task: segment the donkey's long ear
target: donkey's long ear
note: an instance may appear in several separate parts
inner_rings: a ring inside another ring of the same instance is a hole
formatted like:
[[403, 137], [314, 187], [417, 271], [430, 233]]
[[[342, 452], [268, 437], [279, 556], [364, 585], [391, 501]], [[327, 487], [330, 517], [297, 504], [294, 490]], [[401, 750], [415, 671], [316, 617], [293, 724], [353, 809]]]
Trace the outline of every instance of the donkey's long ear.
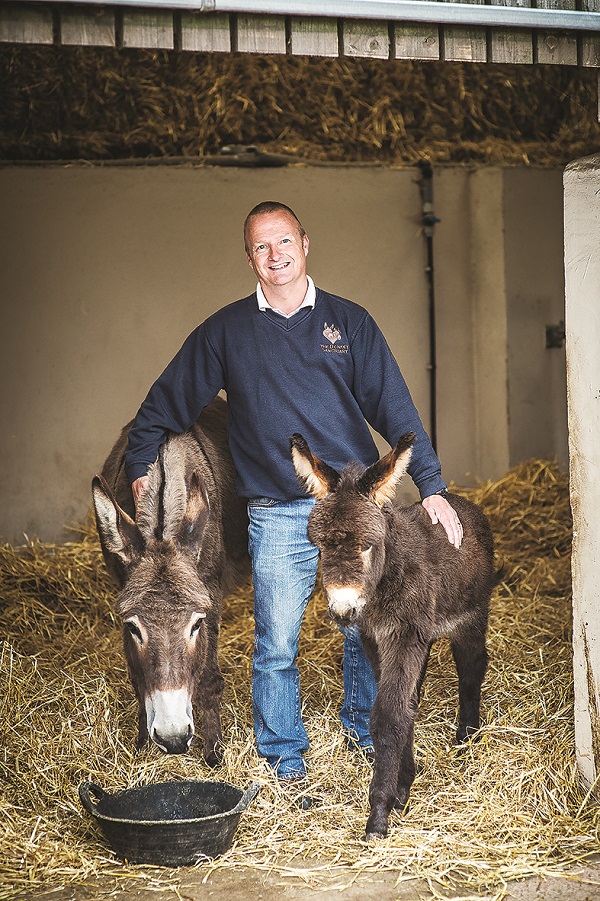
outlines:
[[338, 473], [331, 467], [312, 454], [305, 439], [300, 434], [295, 433], [290, 440], [292, 459], [295, 470], [300, 482], [306, 490], [318, 499], [322, 499], [335, 490], [340, 478]]
[[197, 552], [200, 540], [208, 519], [210, 508], [209, 497], [204, 483], [196, 470], [191, 475], [190, 485], [186, 508], [177, 532], [176, 539], [179, 545], [185, 547], [192, 545]]
[[408, 466], [412, 455], [412, 447], [416, 437], [414, 433], [410, 432], [402, 435], [395, 447], [386, 455], [366, 470], [357, 483], [357, 489], [363, 494], [368, 495], [380, 508], [387, 501], [391, 501], [395, 494], [396, 489]]
[[126, 512], [122, 510], [115, 500], [108, 485], [102, 476], [96, 475], [92, 482], [92, 493], [97, 527], [105, 555], [115, 555], [122, 565], [127, 566], [140, 556], [144, 547], [144, 541], [139, 528]]

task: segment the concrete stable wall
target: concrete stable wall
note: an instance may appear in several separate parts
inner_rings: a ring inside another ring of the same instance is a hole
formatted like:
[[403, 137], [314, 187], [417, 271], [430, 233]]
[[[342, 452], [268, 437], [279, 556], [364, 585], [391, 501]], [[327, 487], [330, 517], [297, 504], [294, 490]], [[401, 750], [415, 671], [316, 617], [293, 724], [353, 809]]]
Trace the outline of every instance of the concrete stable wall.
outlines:
[[[318, 285], [364, 304], [380, 323], [399, 361], [425, 424], [429, 427], [428, 304], [417, 170], [329, 167], [270, 169], [159, 167], [8, 166], [0, 170], [0, 454], [2, 459], [0, 537], [15, 544], [35, 535], [44, 540], [64, 540], [64, 525], [82, 519], [89, 506], [89, 486], [121, 427], [135, 413], [148, 388], [196, 324], [224, 304], [253, 291], [254, 279], [243, 254], [241, 224], [248, 210], [262, 199], [280, 199], [296, 209], [311, 239], [308, 267]], [[446, 478], [462, 484], [501, 475], [509, 465], [529, 456], [557, 456], [566, 464], [566, 420], [561, 351], [549, 352], [539, 344], [546, 324], [557, 316], [563, 295], [562, 275], [554, 264], [562, 258], [561, 171], [473, 170], [456, 167], [434, 171], [435, 210], [441, 221], [434, 230], [438, 349], [438, 448]]]
[[566, 347], [546, 347], [546, 326], [565, 326], [563, 228], [563, 194], [561, 181], [558, 177], [550, 181], [543, 170], [508, 170], [505, 175], [503, 189], [504, 202], [505, 254], [509, 402], [509, 449], [511, 464], [529, 457], [545, 457], [549, 447], [564, 465], [568, 459], [568, 438], [565, 426], [566, 396]]

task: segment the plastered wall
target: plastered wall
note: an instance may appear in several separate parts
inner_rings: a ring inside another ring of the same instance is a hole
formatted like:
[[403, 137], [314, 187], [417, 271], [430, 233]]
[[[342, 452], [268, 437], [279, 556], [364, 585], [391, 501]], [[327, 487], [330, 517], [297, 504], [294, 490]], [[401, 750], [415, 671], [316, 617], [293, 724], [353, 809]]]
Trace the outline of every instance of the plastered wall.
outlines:
[[569, 437], [571, 456], [571, 497], [574, 531], [572, 561], [573, 585], [573, 628], [576, 750], [578, 767], [588, 787], [597, 790], [597, 778], [600, 771], [600, 593], [598, 578], [598, 563], [600, 556], [598, 513], [600, 506], [600, 458], [598, 437], [600, 430], [600, 264], [600, 155], [580, 160], [570, 165], [565, 172], [565, 255], [568, 367]]
[[[194, 327], [213, 310], [254, 290], [254, 278], [244, 258], [241, 226], [248, 209], [263, 199], [279, 199], [295, 208], [310, 237], [309, 270], [318, 285], [362, 303], [376, 317], [398, 359], [425, 424], [429, 427], [428, 301], [417, 170], [350, 167], [297, 167], [277, 169], [208, 168], [177, 166], [62, 166], [0, 167], [0, 454], [2, 459], [0, 537], [17, 544], [29, 537], [60, 541], [68, 537], [64, 525], [81, 520], [89, 509], [91, 477], [100, 467], [122, 425], [134, 415], [149, 386]], [[562, 260], [562, 173], [558, 170], [474, 170], [458, 167], [434, 170], [434, 202], [439, 221], [434, 240], [437, 323], [438, 446], [445, 478], [464, 484], [501, 475], [509, 465], [529, 456], [558, 456], [565, 465], [567, 440], [563, 350], [549, 356], [543, 345], [544, 325], [556, 317], [563, 299]], [[522, 318], [536, 326], [523, 329]]]

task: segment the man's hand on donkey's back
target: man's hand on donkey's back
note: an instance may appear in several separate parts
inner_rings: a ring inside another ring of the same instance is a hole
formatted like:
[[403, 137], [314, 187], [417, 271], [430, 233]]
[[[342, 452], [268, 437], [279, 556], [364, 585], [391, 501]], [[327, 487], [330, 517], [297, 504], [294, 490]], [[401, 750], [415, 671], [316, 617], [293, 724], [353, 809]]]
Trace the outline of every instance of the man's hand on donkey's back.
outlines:
[[146, 475], [138, 478], [131, 484], [131, 488], [135, 505], [137, 511], [139, 500], [143, 493], [147, 490], [149, 483], [149, 477]]
[[450, 543], [457, 548], [460, 547], [463, 536], [463, 529], [457, 514], [448, 501], [442, 495], [436, 494], [424, 499], [422, 503], [430, 517], [433, 524], [441, 523], [445, 530]]

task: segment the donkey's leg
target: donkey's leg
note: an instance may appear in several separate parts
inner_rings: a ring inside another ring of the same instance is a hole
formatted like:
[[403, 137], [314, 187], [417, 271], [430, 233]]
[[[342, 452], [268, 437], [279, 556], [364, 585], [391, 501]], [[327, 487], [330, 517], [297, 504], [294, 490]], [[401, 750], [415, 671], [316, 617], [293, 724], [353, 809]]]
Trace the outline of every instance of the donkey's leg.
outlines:
[[463, 628], [460, 634], [451, 637], [451, 647], [458, 674], [459, 686], [459, 723], [456, 734], [457, 742], [462, 743], [479, 730], [480, 720], [479, 716], [481, 688], [487, 666], [488, 658], [485, 641], [485, 627], [478, 623], [467, 629]]
[[433, 641], [429, 643], [429, 644], [426, 650], [426, 654], [422, 665], [420, 674], [417, 683], [417, 705], [420, 700], [421, 691], [422, 687], [425, 677], [431, 649], [433, 645]]
[[136, 749], [140, 750], [144, 747], [149, 737], [147, 722], [147, 716], [144, 702], [138, 698], [138, 735]]
[[[387, 836], [389, 813], [397, 802], [400, 759], [400, 753], [406, 742], [406, 738], [410, 731], [409, 712], [407, 703], [401, 704], [393, 686], [381, 684], [371, 714], [371, 733], [374, 749], [374, 761], [373, 774], [369, 790], [370, 812], [366, 826], [366, 839]], [[410, 783], [410, 759], [405, 754], [403, 780]], [[409, 784], [403, 802], [408, 798]]]
[[208, 624], [207, 649], [206, 662], [197, 687], [196, 696], [202, 717], [202, 726], [204, 746], [204, 756], [209, 766], [219, 766], [222, 759], [222, 732], [220, 714], [220, 709], [224, 686], [224, 680], [218, 664], [218, 624]]
[[400, 810], [404, 810], [408, 801], [411, 787], [416, 774], [416, 766], [414, 758], [414, 720], [416, 716], [417, 705], [413, 698], [414, 715], [410, 726], [407, 732], [406, 739], [400, 753], [396, 793], [396, 797], [393, 804], [393, 808]]
[[370, 811], [366, 829], [367, 838], [387, 835], [389, 814], [393, 807], [404, 807], [408, 799], [415, 772], [413, 749], [413, 738], [417, 693], [416, 689], [419, 675], [426, 659], [426, 647], [398, 648], [393, 660], [388, 665], [391, 671], [386, 673], [385, 665], [382, 670], [378, 691], [371, 715], [371, 733], [375, 750], [374, 771], [369, 791]]
[[207, 764], [212, 767], [220, 766], [222, 761], [223, 749], [222, 729], [220, 715], [220, 706], [224, 685], [224, 680], [220, 671], [217, 667], [203, 683], [202, 687], [198, 693], [199, 704], [202, 714], [204, 754]]
[[361, 631], [361, 640], [364, 650], [373, 670], [377, 683], [379, 683], [380, 677], [380, 666], [376, 643], [372, 637]]
[[[414, 718], [413, 724], [401, 754], [399, 768], [397, 798], [393, 808], [401, 809], [405, 807], [409, 792], [416, 770], [414, 759]], [[433, 642], [431, 642], [427, 648], [416, 687], [413, 703], [416, 719], [422, 687], [424, 681], [431, 649]]]

